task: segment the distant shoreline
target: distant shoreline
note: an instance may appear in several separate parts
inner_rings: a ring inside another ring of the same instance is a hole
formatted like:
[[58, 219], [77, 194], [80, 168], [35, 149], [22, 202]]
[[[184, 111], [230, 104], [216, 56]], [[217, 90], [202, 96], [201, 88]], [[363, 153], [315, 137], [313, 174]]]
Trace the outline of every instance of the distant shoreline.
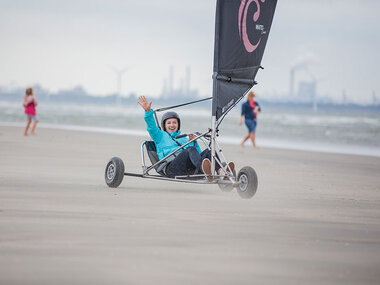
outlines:
[[[380, 157], [380, 149], [372, 147], [357, 146], [337, 145], [325, 144], [317, 143], [313, 144], [294, 141], [269, 139], [257, 138], [258, 147], [288, 150], [305, 151], [326, 153], [350, 155], [358, 155], [374, 157]], [[40, 123], [38, 128], [47, 129], [63, 130], [85, 132], [108, 134], [112, 134], [145, 138], [149, 137], [146, 130], [137, 130], [116, 128], [98, 127], [71, 125], [64, 125]], [[225, 136], [221, 135], [219, 138], [219, 143], [240, 146], [240, 137]], [[24, 123], [14, 122], [0, 122], [0, 126], [9, 127], [24, 127]], [[248, 142], [245, 147], [250, 148], [251, 146]]]

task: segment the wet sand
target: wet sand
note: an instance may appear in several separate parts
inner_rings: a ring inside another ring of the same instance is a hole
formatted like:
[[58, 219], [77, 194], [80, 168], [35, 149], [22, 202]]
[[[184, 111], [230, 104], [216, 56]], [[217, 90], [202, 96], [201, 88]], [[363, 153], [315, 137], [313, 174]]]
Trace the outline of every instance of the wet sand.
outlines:
[[143, 139], [130, 136], [55, 130], [39, 128], [37, 136], [23, 137], [23, 128], [0, 126], [0, 284], [248, 284], [380, 284], [380, 157], [344, 155], [262, 148], [258, 150], [227, 145], [223, 149], [227, 158], [235, 161], [238, 169], [248, 165], [254, 166], [259, 178], [258, 193], [250, 200], [241, 199], [235, 191], [229, 193], [221, 192], [217, 186], [174, 183], [130, 177], [126, 177], [118, 189], [110, 189], [104, 183], [104, 169], [109, 157], [118, 156], [124, 160], [127, 171], [141, 173], [140, 145]]

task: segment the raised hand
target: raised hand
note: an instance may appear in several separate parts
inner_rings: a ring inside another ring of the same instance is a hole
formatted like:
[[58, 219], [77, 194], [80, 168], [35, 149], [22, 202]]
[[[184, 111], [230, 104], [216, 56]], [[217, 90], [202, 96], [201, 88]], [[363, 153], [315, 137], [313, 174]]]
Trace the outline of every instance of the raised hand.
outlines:
[[188, 138], [189, 136], [189, 140], [191, 140], [195, 138], [195, 135], [193, 134], [189, 134]]
[[152, 102], [151, 100], [148, 104], [147, 98], [146, 100], [145, 96], [140, 96], [138, 99], [138, 103], [146, 112], [150, 112], [151, 110], [151, 106]]

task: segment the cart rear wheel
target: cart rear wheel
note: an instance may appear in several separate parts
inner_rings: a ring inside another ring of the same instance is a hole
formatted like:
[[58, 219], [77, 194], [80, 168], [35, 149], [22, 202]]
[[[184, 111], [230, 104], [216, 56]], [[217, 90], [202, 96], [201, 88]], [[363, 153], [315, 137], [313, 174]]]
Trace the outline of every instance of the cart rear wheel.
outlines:
[[238, 182], [241, 182], [240, 183], [237, 187], [237, 191], [241, 197], [245, 199], [249, 199], [253, 197], [255, 194], [257, 190], [258, 184], [258, 180], [257, 175], [255, 171], [252, 167], [246, 166], [241, 169], [238, 174]]
[[118, 187], [121, 183], [124, 177], [124, 165], [123, 161], [119, 158], [118, 157], [114, 157], [110, 159], [110, 160], [107, 164], [105, 171], [105, 181], [108, 186], [114, 188]]

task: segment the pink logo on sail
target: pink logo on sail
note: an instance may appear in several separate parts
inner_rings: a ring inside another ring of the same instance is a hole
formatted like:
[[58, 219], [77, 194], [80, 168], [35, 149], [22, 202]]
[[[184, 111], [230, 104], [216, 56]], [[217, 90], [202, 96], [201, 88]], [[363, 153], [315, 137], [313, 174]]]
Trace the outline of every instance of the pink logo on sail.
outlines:
[[[253, 16], [253, 21], [255, 22], [259, 19], [260, 13], [260, 4], [259, 0], [242, 0], [239, 9], [239, 18], [238, 16], [239, 35], [241, 40], [242, 38], [245, 49], [249, 52], [253, 52], [258, 46], [260, 44], [261, 38], [260, 38], [256, 44], [252, 44], [249, 39], [248, 37], [247, 30], [247, 15], [248, 9], [251, 3], [255, 2], [257, 9]], [[265, 2], [265, 0], [260, 0], [261, 2]]]

